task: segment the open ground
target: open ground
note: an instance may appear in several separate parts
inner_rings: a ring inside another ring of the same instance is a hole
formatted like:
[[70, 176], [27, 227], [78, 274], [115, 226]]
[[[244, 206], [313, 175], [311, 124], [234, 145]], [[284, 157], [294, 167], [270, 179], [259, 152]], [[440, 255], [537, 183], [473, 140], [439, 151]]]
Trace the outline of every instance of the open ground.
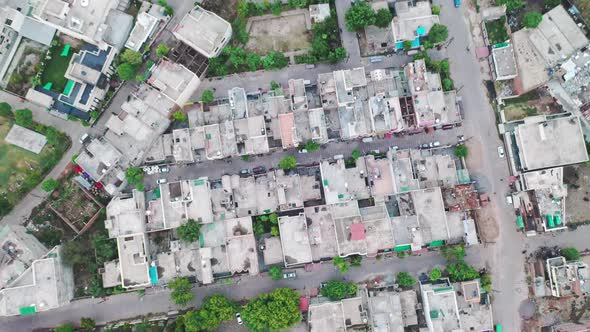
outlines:
[[294, 51], [305, 50], [310, 48], [310, 33], [311, 25], [308, 10], [292, 10], [283, 12], [280, 16], [271, 15], [267, 15], [251, 17], [248, 21], [247, 28], [250, 37], [248, 42], [245, 47], [248, 51], [254, 52], [260, 55], [265, 55], [270, 51], [275, 51], [283, 53]]

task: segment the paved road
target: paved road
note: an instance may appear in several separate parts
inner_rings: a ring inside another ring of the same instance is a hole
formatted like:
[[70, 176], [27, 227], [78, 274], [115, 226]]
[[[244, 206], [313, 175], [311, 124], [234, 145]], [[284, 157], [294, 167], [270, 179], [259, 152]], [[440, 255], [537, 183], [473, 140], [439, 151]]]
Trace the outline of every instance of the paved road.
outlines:
[[488, 245], [482, 252], [482, 259], [491, 269], [494, 289], [498, 291], [493, 296], [494, 321], [502, 324], [507, 331], [520, 331], [520, 318], [518, 314], [518, 306], [528, 295], [525, 281], [522, 251], [524, 247], [523, 235], [515, 231], [513, 210], [508, 208], [503, 200], [508, 191], [506, 184], [509, 172], [506, 162], [498, 158], [497, 147], [502, 144], [497, 133], [494, 113], [489, 103], [483, 86], [479, 66], [473, 53], [474, 47], [470, 47], [472, 52], [465, 51], [472, 43], [470, 36], [470, 27], [467, 18], [467, 8], [468, 2], [464, 2], [460, 9], [455, 9], [449, 0], [435, 0], [434, 4], [440, 5], [442, 9], [440, 17], [441, 23], [449, 27], [449, 35], [455, 38], [447, 51], [451, 64], [451, 74], [457, 89], [462, 89], [463, 103], [465, 110], [464, 130], [467, 137], [474, 137], [469, 143], [473, 151], [481, 151], [466, 160], [471, 174], [481, 187], [491, 194], [492, 203], [499, 229], [499, 236], [495, 243]]
[[[6, 317], [0, 320], [0, 331], [28, 331], [39, 328], [56, 326], [65, 322], [79, 322], [81, 317], [89, 317], [95, 319], [98, 324], [155, 313], [164, 313], [177, 308], [169, 300], [169, 290], [162, 290], [153, 294], [148, 292], [141, 300], [137, 293], [129, 293], [111, 296], [105, 299], [88, 299], [75, 301], [63, 307], [31, 316]], [[195, 299], [191, 305], [198, 306], [205, 297], [218, 292], [236, 300], [252, 298], [278, 287], [290, 287], [302, 290], [317, 287], [322, 281], [344, 278], [330, 263], [320, 265], [316, 270], [309, 272], [298, 270], [298, 278], [293, 280], [284, 280], [273, 282], [267, 277], [242, 277], [233, 284], [225, 285], [216, 285], [194, 288]], [[434, 267], [440, 267], [444, 265], [444, 259], [436, 253], [428, 253], [421, 256], [407, 257], [403, 259], [391, 258], [379, 260], [371, 259], [364, 259], [362, 268], [351, 268], [344, 277], [349, 281], [358, 282], [368, 279], [378, 275], [393, 274], [402, 271], [412, 271], [417, 274], [425, 273]], [[477, 264], [480, 260], [480, 248], [468, 248], [466, 260], [472, 264]]]
[[299, 165], [310, 165], [324, 159], [331, 158], [336, 155], [343, 155], [347, 158], [355, 148], [364, 153], [375, 150], [385, 152], [392, 146], [397, 146], [401, 149], [418, 147], [422, 144], [437, 141], [443, 146], [453, 145], [457, 143], [457, 136], [463, 134], [462, 126], [447, 130], [437, 130], [431, 134], [422, 133], [413, 135], [408, 135], [386, 139], [375, 139], [370, 143], [364, 143], [359, 140], [340, 142], [332, 142], [322, 146], [319, 150], [303, 154], [299, 154], [296, 149], [282, 150], [269, 154], [260, 156], [251, 156], [247, 163], [239, 157], [232, 158], [230, 163], [226, 160], [205, 161], [187, 166], [170, 165], [170, 172], [145, 176], [145, 186], [148, 190], [154, 187], [157, 179], [165, 178], [169, 181], [181, 179], [194, 179], [205, 176], [212, 180], [218, 179], [225, 174], [238, 174], [240, 170], [247, 168], [251, 169], [257, 166], [276, 167], [281, 159], [287, 155], [296, 155]]

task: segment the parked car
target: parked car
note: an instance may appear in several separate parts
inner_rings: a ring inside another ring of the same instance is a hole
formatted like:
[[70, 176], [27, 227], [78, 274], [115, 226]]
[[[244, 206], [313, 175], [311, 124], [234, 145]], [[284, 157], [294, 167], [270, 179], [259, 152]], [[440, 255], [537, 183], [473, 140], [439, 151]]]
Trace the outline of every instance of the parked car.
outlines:
[[439, 147], [441, 145], [439, 141], [434, 141], [436, 142], [431, 142], [429, 145], [430, 148], [437, 147]]
[[163, 173], [168, 173], [170, 170], [171, 169], [167, 166], [164, 166], [160, 167], [160, 172]]
[[421, 145], [422, 150], [423, 149], [425, 149], [429, 148], [429, 144], [427, 143], [425, 143]]
[[241, 317], [241, 313], [236, 313], [236, 320], [239, 325], [243, 325], [243, 321]]
[[79, 141], [82, 145], [83, 144], [90, 140], [90, 137], [88, 133], [84, 133], [84, 135], [83, 133], [79, 139]]
[[254, 174], [261, 174], [266, 173], [266, 168], [263, 166], [256, 166], [258, 167], [254, 167], [252, 170]]
[[465, 140], [465, 139], [464, 135], [460, 135], [457, 137], [459, 142], [464, 142]]
[[499, 146], [497, 150], [498, 152], [499, 157], [503, 159], [505, 156], [504, 148], [501, 146]]
[[238, 174], [243, 175], [248, 175], [250, 174], [250, 170], [246, 168], [247, 169], [243, 169], [239, 171], [241, 172]]
[[298, 153], [303, 154], [305, 154], [309, 152], [305, 149], [302, 149], [298, 151]]
[[294, 271], [289, 271], [291, 272], [287, 272], [283, 273], [283, 279], [291, 279], [296, 278], [296, 272]]
[[513, 200], [512, 195], [507, 195], [506, 198], [507, 203], [511, 205], [513, 204]]
[[157, 180], [156, 183], [159, 184], [163, 184], [167, 183], [167, 179], [163, 178], [161, 178]]
[[454, 0], [454, 4], [456, 8], [459, 8], [461, 4], [461, 0]]

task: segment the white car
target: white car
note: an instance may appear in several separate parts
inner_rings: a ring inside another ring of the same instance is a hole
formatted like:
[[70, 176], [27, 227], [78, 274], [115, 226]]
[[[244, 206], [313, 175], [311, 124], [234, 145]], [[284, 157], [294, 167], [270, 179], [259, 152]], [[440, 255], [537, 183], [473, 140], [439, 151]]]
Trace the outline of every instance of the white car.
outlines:
[[239, 325], [243, 325], [243, 321], [241, 317], [241, 314], [240, 313], [236, 313], [236, 318], [237, 322]]
[[156, 183], [159, 184], [163, 184], [167, 183], [167, 179], [163, 178], [161, 178], [157, 180]]
[[501, 146], [499, 146], [497, 150], [498, 152], [499, 157], [503, 159], [505, 156], [504, 148]]

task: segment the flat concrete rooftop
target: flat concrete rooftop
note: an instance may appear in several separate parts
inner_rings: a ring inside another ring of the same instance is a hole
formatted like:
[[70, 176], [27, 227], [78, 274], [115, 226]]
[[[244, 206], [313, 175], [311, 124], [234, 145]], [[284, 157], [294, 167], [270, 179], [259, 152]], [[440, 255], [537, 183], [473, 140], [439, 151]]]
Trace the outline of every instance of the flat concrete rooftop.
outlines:
[[197, 5], [193, 10], [184, 16], [180, 23], [173, 29], [174, 36], [209, 58], [219, 55], [224, 45], [231, 39], [232, 29], [230, 24], [214, 13], [206, 10]]
[[305, 214], [301, 214], [297, 216], [287, 216], [279, 218], [279, 225], [282, 247], [286, 267], [304, 264], [312, 262], [312, 253]]
[[34, 153], [39, 154], [47, 142], [47, 140], [45, 136], [29, 129], [20, 126], [15, 123], [10, 130], [4, 140], [9, 143]]

